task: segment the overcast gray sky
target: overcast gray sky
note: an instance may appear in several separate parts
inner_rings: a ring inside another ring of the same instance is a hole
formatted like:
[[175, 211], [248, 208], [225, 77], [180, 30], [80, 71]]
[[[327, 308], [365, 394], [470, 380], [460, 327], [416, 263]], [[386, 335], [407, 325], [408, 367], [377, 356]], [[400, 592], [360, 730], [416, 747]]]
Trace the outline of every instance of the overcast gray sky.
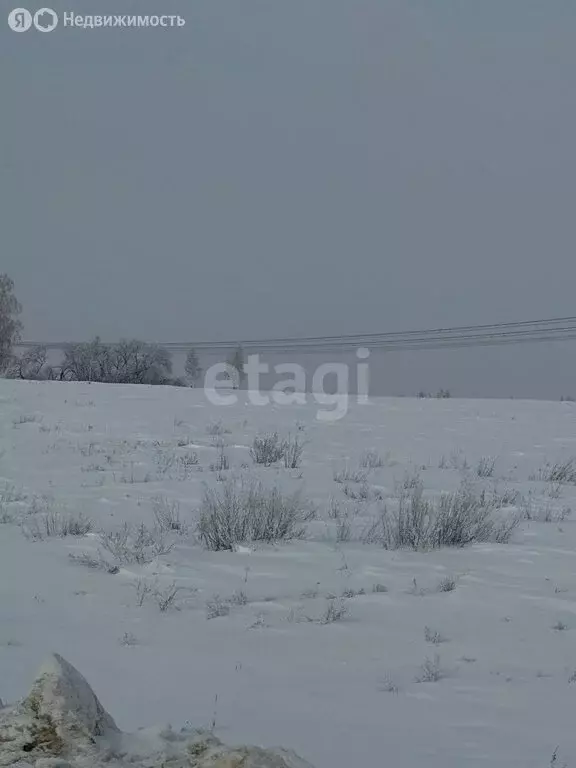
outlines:
[[[58, 29], [48, 34], [11, 32], [4, 20], [0, 29], [0, 269], [13, 276], [24, 308], [25, 338], [49, 340], [133, 336], [154, 340], [217, 339], [369, 332], [574, 315], [576, 279], [576, 3], [572, 0], [79, 0], [51, 0], [53, 9], [84, 14], [180, 13], [187, 23], [180, 29]], [[453, 385], [465, 394], [554, 396], [576, 391], [575, 343], [420, 355], [401, 363], [394, 391]]]

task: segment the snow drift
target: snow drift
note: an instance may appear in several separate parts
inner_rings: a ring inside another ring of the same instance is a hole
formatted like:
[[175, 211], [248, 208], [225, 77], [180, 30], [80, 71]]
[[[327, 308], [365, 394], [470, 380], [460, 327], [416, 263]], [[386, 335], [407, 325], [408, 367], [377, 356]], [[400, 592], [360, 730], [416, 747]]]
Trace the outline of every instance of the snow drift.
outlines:
[[100, 702], [84, 677], [61, 656], [54, 654], [44, 663], [27, 697], [20, 704], [0, 709], [0, 766], [19, 768], [117, 768], [128, 766], [135, 768], [241, 768], [312, 768], [293, 752], [282, 749], [265, 749], [253, 746], [226, 747], [210, 731], [187, 729], [175, 733], [170, 727], [143, 729], [134, 734], [122, 733]]

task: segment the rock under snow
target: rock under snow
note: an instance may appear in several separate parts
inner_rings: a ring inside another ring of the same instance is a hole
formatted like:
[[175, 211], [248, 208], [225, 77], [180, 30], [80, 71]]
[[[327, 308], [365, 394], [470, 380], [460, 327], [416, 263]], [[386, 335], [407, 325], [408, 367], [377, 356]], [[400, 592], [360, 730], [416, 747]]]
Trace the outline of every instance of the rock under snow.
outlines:
[[292, 751], [281, 749], [265, 749], [253, 746], [227, 747], [210, 732], [200, 730], [144, 729], [134, 734], [123, 734], [101, 704], [84, 677], [61, 656], [54, 654], [42, 667], [29, 695], [19, 704], [0, 709], [0, 766], [15, 768], [133, 768], [312, 768]]

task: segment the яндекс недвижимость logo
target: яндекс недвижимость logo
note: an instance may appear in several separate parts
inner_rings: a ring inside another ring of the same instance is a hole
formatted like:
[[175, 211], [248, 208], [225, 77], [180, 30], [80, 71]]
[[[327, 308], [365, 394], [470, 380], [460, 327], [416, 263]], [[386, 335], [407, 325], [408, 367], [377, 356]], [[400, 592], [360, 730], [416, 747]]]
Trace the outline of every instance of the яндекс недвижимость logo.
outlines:
[[58, 23], [58, 16], [55, 11], [49, 8], [42, 8], [33, 14], [28, 10], [24, 8], [16, 8], [11, 11], [8, 16], [8, 24], [11, 29], [16, 32], [23, 32], [29, 30], [33, 25], [38, 31], [45, 32], [49, 32], [55, 29]]
[[183, 28], [186, 24], [186, 20], [178, 14], [148, 14], [144, 15], [130, 14], [92, 14], [84, 15], [78, 14], [74, 11], [62, 11], [58, 15], [53, 9], [44, 7], [34, 13], [24, 8], [14, 8], [8, 15], [8, 25], [14, 32], [25, 32], [33, 27], [39, 32], [50, 32], [60, 25], [62, 29], [96, 30], [113, 28], [118, 29], [148, 29]]

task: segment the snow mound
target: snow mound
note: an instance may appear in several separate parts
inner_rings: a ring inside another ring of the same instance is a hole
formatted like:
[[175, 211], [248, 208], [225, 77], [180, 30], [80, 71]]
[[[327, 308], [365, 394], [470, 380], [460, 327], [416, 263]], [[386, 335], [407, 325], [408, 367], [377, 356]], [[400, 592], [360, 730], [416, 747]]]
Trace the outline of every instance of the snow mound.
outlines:
[[82, 738], [90, 740], [96, 737], [119, 731], [112, 717], [106, 712], [86, 680], [76, 669], [58, 654], [53, 654], [42, 666], [24, 705], [39, 719], [47, 718], [51, 719], [60, 738]]
[[42, 666], [28, 696], [18, 704], [0, 709], [0, 766], [15, 768], [153, 768], [278, 768], [312, 768], [292, 751], [283, 749], [265, 749], [254, 746], [227, 747], [210, 732], [191, 729], [175, 732], [170, 727], [143, 729], [134, 734], [122, 733], [108, 714], [83, 676], [61, 656], [54, 654]]

